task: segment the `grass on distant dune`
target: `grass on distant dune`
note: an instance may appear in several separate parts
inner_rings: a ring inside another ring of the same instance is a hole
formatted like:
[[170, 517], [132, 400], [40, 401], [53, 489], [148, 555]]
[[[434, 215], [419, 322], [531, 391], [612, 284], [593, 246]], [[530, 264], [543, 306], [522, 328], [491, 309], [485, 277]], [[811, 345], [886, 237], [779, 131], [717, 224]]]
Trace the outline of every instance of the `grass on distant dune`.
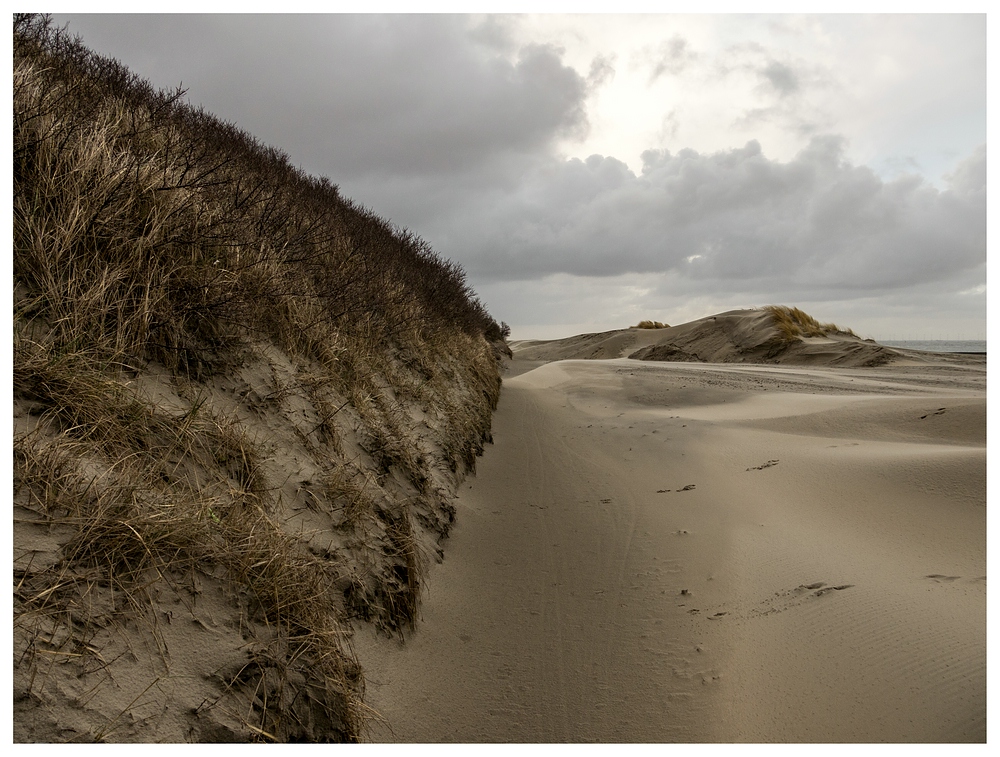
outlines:
[[631, 328], [650, 329], [660, 329], [669, 328], [669, 325], [658, 321], [650, 320], [643, 320]]
[[851, 329], [843, 329], [832, 323], [820, 323], [815, 318], [796, 307], [771, 305], [762, 308], [772, 314], [775, 324], [785, 338], [789, 341], [802, 337], [819, 337], [833, 335], [838, 335], [858, 337]]

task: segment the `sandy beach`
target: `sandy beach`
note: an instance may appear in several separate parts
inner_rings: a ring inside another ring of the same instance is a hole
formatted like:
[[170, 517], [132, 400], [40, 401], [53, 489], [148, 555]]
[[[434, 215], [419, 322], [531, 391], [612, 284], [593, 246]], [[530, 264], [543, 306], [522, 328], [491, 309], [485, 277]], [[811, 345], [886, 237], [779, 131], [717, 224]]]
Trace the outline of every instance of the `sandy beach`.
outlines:
[[369, 736], [379, 742], [983, 742], [986, 737], [986, 479], [985, 360], [905, 360], [875, 368], [641, 362], [633, 359], [525, 361], [523, 348], [505, 379], [490, 446], [457, 498], [457, 521], [440, 564], [432, 566], [417, 628], [401, 644], [359, 624], [352, 642], [368, 679], [366, 702], [383, 717]]

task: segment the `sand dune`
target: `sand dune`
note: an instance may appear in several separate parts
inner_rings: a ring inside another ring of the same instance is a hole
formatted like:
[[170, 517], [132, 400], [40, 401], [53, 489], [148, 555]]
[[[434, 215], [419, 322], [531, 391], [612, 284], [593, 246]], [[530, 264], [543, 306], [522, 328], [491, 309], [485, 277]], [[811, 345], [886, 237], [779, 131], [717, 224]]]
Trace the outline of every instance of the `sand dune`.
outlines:
[[[914, 742], [985, 741], [986, 726], [986, 529], [985, 364], [919, 357], [878, 368], [830, 368], [606, 360], [565, 360], [539, 365], [569, 345], [521, 344], [505, 384], [493, 431], [495, 443], [460, 493], [456, 523], [443, 563], [432, 569], [420, 624], [403, 645], [359, 627], [353, 643], [368, 674], [368, 703], [386, 718], [372, 738], [398, 741], [655, 742]], [[622, 355], [656, 333], [579, 337], [576, 347]]]
[[[512, 344], [521, 360], [604, 359], [626, 357], [640, 360], [724, 363], [757, 363], [851, 367], [871, 367], [900, 361], [923, 362], [927, 360], [926, 353], [890, 348], [845, 332], [832, 331], [821, 336], [789, 337], [780, 330], [771, 312], [763, 308], [730, 311], [665, 329], [631, 328], [546, 341], [520, 341]], [[941, 362], [941, 356], [932, 356], [933, 362]]]

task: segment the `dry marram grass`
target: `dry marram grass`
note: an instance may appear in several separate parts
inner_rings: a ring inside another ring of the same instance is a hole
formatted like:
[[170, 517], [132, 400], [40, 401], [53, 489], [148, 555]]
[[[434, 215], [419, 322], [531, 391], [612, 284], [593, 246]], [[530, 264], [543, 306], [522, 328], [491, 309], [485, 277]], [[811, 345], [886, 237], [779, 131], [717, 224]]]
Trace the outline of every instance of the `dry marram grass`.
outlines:
[[774, 322], [786, 341], [790, 341], [803, 337], [820, 337], [830, 335], [843, 335], [856, 337], [857, 336], [851, 329], [843, 329], [832, 323], [821, 323], [808, 314], [796, 307], [771, 305], [763, 308], [772, 314]]
[[650, 320], [642, 320], [632, 328], [649, 329], [662, 329], [669, 328], [669, 325], [658, 321]]
[[[14, 16], [14, 640], [15, 740], [358, 740], [371, 713], [363, 703], [363, 676], [349, 649], [346, 621], [353, 614], [398, 634], [414, 620], [429, 545], [446, 535], [455, 512], [448, 499], [487, 441], [500, 386], [497, 358], [508, 330], [490, 318], [455, 264], [442, 259], [422, 241], [340, 196], [336, 186], [293, 169], [283, 154], [182, 101], [182, 91], [158, 92], [116, 62], [95, 55], [40, 16]], [[182, 676], [195, 662], [179, 656], [180, 643], [197, 630], [194, 642], [230, 655], [210, 675]], [[180, 708], [183, 693], [197, 691], [201, 702]], [[227, 617], [212, 627], [211, 611]]]

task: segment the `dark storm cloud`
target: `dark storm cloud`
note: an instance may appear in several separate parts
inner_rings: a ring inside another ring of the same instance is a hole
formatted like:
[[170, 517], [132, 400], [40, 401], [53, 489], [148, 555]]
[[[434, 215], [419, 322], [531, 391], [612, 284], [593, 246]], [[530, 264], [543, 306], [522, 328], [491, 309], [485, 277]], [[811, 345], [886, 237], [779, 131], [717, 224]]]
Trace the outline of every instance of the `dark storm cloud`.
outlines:
[[502, 23], [455, 16], [361, 16], [325, 15], [321, 16], [59, 16], [91, 46], [119, 58], [162, 87], [184, 82], [191, 100], [289, 152], [293, 160], [313, 172], [327, 174], [336, 182], [359, 175], [468, 171], [497, 157], [544, 151], [556, 138], [584, 135], [587, 125], [583, 103], [590, 87], [613, 72], [608, 60], [595, 61], [591, 83], [562, 62], [560, 50], [540, 44], [513, 49]]
[[891, 290], [980, 272], [985, 262], [985, 150], [978, 150], [953, 173], [949, 189], [940, 192], [913, 175], [885, 183], [867, 167], [850, 165], [843, 157], [844, 142], [836, 137], [816, 138], [792, 160], [785, 163], [769, 160], [754, 141], [742, 148], [715, 153], [646, 151], [639, 176], [615, 158], [594, 156], [586, 160], [552, 161], [528, 174], [513, 192], [492, 194], [486, 202], [450, 197], [433, 227], [440, 230], [448, 252], [464, 249], [464, 264], [479, 280], [529, 279], [559, 272], [584, 276], [613, 276], [625, 273], [665, 273], [718, 290], [745, 288], [750, 282], [814, 292]]

